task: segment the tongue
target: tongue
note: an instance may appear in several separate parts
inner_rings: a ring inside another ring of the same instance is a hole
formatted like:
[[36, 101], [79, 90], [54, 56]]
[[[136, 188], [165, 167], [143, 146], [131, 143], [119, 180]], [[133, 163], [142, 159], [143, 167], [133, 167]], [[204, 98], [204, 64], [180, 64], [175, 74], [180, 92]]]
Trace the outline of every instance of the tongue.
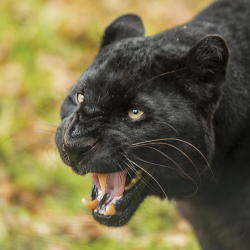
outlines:
[[103, 174], [93, 173], [92, 176], [94, 184], [96, 185], [98, 189], [100, 189], [104, 192], [110, 194], [111, 197], [117, 197], [122, 195], [124, 191], [126, 178], [127, 173], [126, 171], [122, 171], [120, 172], [116, 172], [108, 174]]

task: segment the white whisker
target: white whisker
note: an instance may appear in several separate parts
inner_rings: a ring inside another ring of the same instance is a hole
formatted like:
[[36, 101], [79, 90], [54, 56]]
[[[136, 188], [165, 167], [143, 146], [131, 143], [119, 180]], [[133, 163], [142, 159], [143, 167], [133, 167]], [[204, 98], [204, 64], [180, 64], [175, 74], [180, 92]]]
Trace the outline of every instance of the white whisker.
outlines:
[[151, 177], [157, 184], [160, 188], [163, 193], [168, 200], [168, 197], [166, 193], [160, 184], [155, 178], [155, 177], [143, 168], [136, 163], [130, 159], [128, 159], [130, 162], [139, 168]]

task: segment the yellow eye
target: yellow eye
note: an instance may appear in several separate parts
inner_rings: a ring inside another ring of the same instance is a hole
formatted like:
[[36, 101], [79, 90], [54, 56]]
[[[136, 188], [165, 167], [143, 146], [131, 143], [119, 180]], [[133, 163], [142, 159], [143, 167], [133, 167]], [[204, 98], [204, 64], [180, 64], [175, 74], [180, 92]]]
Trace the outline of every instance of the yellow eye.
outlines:
[[75, 98], [77, 103], [81, 103], [84, 102], [84, 95], [79, 93], [77, 93]]
[[128, 111], [128, 114], [129, 118], [134, 119], [132, 120], [139, 119], [144, 113], [145, 112], [138, 109], [132, 109]]

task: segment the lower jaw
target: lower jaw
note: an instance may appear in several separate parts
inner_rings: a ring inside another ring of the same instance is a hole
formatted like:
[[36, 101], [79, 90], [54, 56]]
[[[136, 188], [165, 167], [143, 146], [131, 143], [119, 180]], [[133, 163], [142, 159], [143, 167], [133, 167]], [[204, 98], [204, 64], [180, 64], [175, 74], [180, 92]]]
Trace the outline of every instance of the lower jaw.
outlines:
[[117, 213], [113, 215], [106, 215], [98, 213], [99, 212], [92, 211], [93, 216], [95, 220], [101, 224], [108, 226], [115, 227], [117, 227], [125, 225], [129, 220], [132, 216], [138, 207], [145, 197], [145, 196], [132, 206], [131, 205], [125, 209], [120, 211], [117, 211]]
[[108, 226], [117, 227], [125, 225], [129, 220], [133, 214], [137, 207], [133, 209], [129, 208], [128, 208], [122, 211], [118, 212], [114, 215], [105, 215], [97, 213], [93, 211], [92, 213], [95, 220], [99, 222], [101, 224]]
[[[92, 212], [93, 216], [99, 223], [104, 225], [116, 227], [121, 226], [127, 223], [145, 197], [146, 197], [146, 192], [145, 188], [146, 186], [143, 182], [139, 182], [138, 184], [134, 186], [131, 190], [125, 193], [123, 197], [118, 200], [117, 201], [114, 205], [116, 210], [116, 213], [112, 215], [108, 215], [101, 213], [100, 213], [98, 209], [94, 209]], [[92, 193], [92, 199], [93, 199], [97, 198], [93, 196], [93, 191]]]

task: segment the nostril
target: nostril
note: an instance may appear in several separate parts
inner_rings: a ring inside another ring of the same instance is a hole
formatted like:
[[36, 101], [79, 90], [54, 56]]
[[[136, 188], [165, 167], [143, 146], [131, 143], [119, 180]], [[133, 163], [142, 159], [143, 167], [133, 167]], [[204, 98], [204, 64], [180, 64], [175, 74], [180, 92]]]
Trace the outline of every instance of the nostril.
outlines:
[[80, 127], [76, 125], [77, 126], [72, 126], [70, 130], [69, 131], [70, 136], [73, 138], [81, 137], [82, 135], [81, 128]]
[[81, 133], [79, 129], [76, 128], [71, 131], [71, 135], [73, 138], [76, 137], [80, 137], [81, 135]]

